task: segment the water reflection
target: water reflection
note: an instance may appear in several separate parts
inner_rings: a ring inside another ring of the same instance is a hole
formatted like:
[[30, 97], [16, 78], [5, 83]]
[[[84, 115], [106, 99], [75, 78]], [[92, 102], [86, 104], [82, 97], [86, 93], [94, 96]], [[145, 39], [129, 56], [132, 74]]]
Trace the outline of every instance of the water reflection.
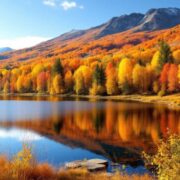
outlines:
[[[167, 137], [168, 131], [172, 133], [180, 133], [180, 112], [175, 110], [170, 110], [164, 106], [158, 105], [138, 103], [107, 101], [95, 101], [64, 99], [57, 102], [58, 98], [54, 99], [40, 99], [44, 101], [36, 101], [36, 99], [28, 99], [28, 101], [26, 96], [26, 100], [22, 101], [17, 100], [15, 101], [0, 101], [0, 125], [3, 127], [16, 127], [33, 131], [41, 135], [37, 137], [46, 137], [65, 145], [72, 147], [80, 147], [101, 155], [116, 162], [136, 164], [140, 163], [141, 158], [140, 154], [142, 150], [149, 151], [154, 151], [155, 144], [163, 137]], [[3, 129], [0, 129], [0, 139], [9, 133], [5, 133]], [[20, 134], [15, 135], [11, 131], [11, 135], [19, 138]]]
[[9, 129], [0, 128], [0, 137], [1, 141], [3, 139], [14, 139], [21, 142], [31, 142], [41, 140], [42, 138], [41, 136], [33, 132], [20, 129], [13, 128]]
[[48, 162], [53, 165], [58, 167], [62, 165], [66, 162], [76, 160], [87, 158], [104, 158], [104, 157], [82, 149], [80, 148], [73, 149], [70, 147], [63, 144], [58, 143], [50, 139], [40, 135], [32, 131], [16, 128], [1, 128], [0, 131], [0, 154], [4, 154], [10, 158], [12, 158], [14, 154], [18, 153], [22, 149], [22, 145], [27, 142], [32, 148], [33, 152], [32, 152], [38, 161], [39, 162]]

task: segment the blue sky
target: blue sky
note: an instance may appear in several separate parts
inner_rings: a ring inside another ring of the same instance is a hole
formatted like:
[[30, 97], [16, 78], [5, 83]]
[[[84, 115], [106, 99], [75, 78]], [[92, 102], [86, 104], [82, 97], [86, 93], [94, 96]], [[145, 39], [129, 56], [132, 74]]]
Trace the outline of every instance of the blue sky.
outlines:
[[98, 25], [106, 21], [115, 16], [119, 16], [123, 14], [128, 14], [132, 12], [140, 12], [145, 13], [148, 9], [152, 8], [167, 7], [176, 7], [180, 8], [180, 0], [1, 0], [0, 3], [0, 47], [5, 46], [10, 46], [17, 49], [30, 46], [45, 40], [51, 38], [55, 37], [65, 32], [69, 31], [73, 29], [85, 29], [94, 26]]

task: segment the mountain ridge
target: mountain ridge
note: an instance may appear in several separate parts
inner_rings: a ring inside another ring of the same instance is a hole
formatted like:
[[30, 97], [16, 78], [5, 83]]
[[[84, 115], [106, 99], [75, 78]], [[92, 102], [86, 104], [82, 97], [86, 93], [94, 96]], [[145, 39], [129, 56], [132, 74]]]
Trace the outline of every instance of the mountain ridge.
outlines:
[[[69, 32], [63, 34], [57, 37], [41, 43], [33, 47], [1, 54], [0, 59], [0, 64], [8, 60], [8, 62], [16, 61], [20, 62], [28, 60], [43, 59], [53, 58], [59, 57], [63, 59], [83, 58], [88, 56], [95, 55], [98, 53], [111, 53], [116, 51], [126, 46], [135, 46], [145, 41], [150, 40], [158, 36], [162, 33], [167, 29], [169, 35], [173, 30], [168, 30], [172, 25], [172, 28], [177, 25], [177, 32], [179, 31], [180, 17], [180, 8], [160, 8], [158, 9], [150, 9], [146, 14], [136, 13], [132, 13], [128, 15], [124, 15], [117, 17], [112, 18], [106, 23], [84, 30], [73, 30]], [[162, 21], [166, 17], [168, 17], [166, 22]], [[171, 23], [167, 23], [167, 21], [171, 21]], [[176, 44], [179, 42], [175, 42]]]
[[[95, 38], [99, 38], [103, 37], [107, 35], [113, 34], [121, 32], [135, 28], [133, 32], [148, 31], [152, 31], [166, 29], [174, 26], [178, 24], [180, 24], [180, 9], [178, 8], [161, 8], [157, 9], [152, 9], [148, 10], [145, 14], [139, 13], [132, 13], [119, 16], [111, 18], [109, 21], [100, 25], [90, 28], [86, 30], [81, 30], [74, 32], [68, 32], [57, 37], [61, 37], [62, 40], [65, 35], [67, 40], [67, 35], [68, 33], [71, 37], [71, 38], [75, 38], [81, 36], [90, 31], [95, 29], [99, 29], [100, 27], [100, 32], [95, 37]], [[164, 23], [158, 20], [162, 20], [166, 22]], [[79, 36], [77, 36], [77, 33], [79, 33]], [[74, 33], [74, 37], [73, 36]]]

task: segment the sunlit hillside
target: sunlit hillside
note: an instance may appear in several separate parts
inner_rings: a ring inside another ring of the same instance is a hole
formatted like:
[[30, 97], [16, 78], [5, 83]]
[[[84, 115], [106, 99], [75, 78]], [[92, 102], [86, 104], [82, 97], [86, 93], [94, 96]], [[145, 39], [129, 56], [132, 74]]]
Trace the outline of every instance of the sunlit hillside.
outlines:
[[157, 49], [157, 42], [162, 39], [169, 43], [172, 49], [174, 57], [179, 64], [180, 44], [180, 25], [177, 26], [170, 29], [148, 32], [134, 32], [131, 30], [111, 35], [108, 35], [99, 39], [94, 39], [95, 34], [95, 30], [90, 32], [83, 36], [71, 39], [66, 40], [62, 40], [58, 38], [42, 43], [32, 48], [25, 49], [4, 54], [0, 55], [1, 60], [0, 62], [2, 67], [10, 63], [14, 66], [18, 66], [20, 64], [24, 64], [32, 62], [36, 63], [45, 62], [51, 62], [57, 58], [61, 58], [65, 62], [63, 63], [76, 64], [82, 59], [88, 62], [99, 60], [104, 62], [111, 58], [114, 60], [119, 61], [122, 56], [128, 56], [136, 60], [141, 59], [149, 63], [154, 53]]

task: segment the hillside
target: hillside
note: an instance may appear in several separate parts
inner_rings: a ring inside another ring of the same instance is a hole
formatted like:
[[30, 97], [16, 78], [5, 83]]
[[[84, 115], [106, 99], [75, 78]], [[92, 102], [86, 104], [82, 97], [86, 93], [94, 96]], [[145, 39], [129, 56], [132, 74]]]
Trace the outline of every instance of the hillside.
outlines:
[[[178, 23], [177, 19], [171, 21], [165, 27], [162, 21], [158, 20], [167, 17], [175, 17], [179, 18], [179, 9], [163, 9], [151, 10], [145, 15], [135, 13], [117, 18], [114, 18], [107, 23], [88, 30], [76, 31], [75, 30], [48, 41], [42, 43], [34, 47], [0, 54], [0, 82], [0, 92], [7, 93], [36, 93], [59, 94], [96, 95], [108, 95], [131, 94], [137, 93], [140, 94], [157, 94], [160, 96], [176, 93], [180, 91], [180, 25], [172, 26]], [[166, 29], [169, 25], [174, 27]], [[107, 29], [111, 27], [112, 32]], [[145, 31], [146, 27], [150, 30]]]
[[[143, 47], [141, 46], [153, 47], [156, 42], [160, 39], [164, 39], [170, 43], [174, 48], [178, 48], [180, 44], [179, 41], [179, 31], [180, 27], [178, 25], [180, 22], [180, 9], [176, 8], [162, 8], [160, 9], [153, 9], [149, 10], [146, 14], [134, 13], [113, 18], [108, 22], [96, 27], [91, 28], [87, 30], [73, 30], [58, 37], [48, 41], [40, 44], [34, 47], [16, 51], [5, 53], [0, 55], [0, 64], [16, 62], [14, 64], [19, 64], [21, 62], [33, 61], [46, 60], [50, 60], [53, 58], [59, 57], [62, 59], [82, 59], [93, 56], [100, 55], [112, 54], [120, 51], [123, 52], [128, 48], [129, 52], [136, 47]], [[168, 29], [172, 27], [175, 28]], [[152, 51], [154, 50], [152, 47]]]

